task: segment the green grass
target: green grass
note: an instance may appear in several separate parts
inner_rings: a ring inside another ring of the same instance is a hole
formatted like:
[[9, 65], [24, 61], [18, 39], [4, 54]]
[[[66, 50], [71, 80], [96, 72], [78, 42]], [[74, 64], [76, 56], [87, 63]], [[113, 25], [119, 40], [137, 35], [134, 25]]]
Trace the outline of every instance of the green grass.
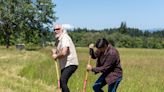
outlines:
[[35, 79], [30, 79], [26, 77], [20, 76], [20, 72], [28, 65], [34, 63], [32, 62], [36, 62], [40, 63], [46, 58], [44, 54], [43, 54], [38, 51], [18, 51], [13, 47], [10, 49], [5, 49], [4, 47], [0, 47], [0, 92], [52, 92], [54, 89], [53, 85], [48, 85], [41, 80], [39, 78], [34, 80]]
[[[57, 85], [57, 82], [54, 62], [51, 57], [51, 47], [50, 47], [36, 51], [18, 51], [13, 47], [9, 49], [5, 49], [4, 47], [0, 47], [0, 92], [55, 92], [55, 89]], [[123, 80], [122, 80], [118, 89], [118, 92], [163, 92], [164, 88], [163, 83], [164, 85], [164, 49], [129, 49], [119, 48], [119, 49], [123, 71]], [[79, 60], [79, 64], [80, 64], [77, 70], [73, 75], [69, 81], [68, 84], [70, 88], [71, 92], [82, 92], [83, 86], [83, 82], [86, 70], [86, 66], [88, 58], [88, 49], [79, 47], [77, 49]], [[96, 80], [99, 76], [100, 75], [94, 75], [93, 73], [89, 73], [88, 79], [87, 92], [93, 92], [92, 87], [92, 86]], [[92, 61], [92, 65], [96, 65], [93, 59]], [[107, 90], [107, 86], [105, 86], [103, 90]]]

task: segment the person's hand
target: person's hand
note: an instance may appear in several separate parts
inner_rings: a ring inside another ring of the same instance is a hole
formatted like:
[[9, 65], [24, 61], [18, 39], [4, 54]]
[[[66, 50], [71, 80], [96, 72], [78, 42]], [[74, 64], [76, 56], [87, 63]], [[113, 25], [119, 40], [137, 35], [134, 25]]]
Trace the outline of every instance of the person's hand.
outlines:
[[87, 66], [87, 71], [91, 71], [92, 69], [92, 67], [89, 63]]
[[90, 49], [93, 49], [94, 48], [94, 44], [92, 42], [89, 46]]
[[53, 54], [56, 54], [57, 53], [57, 49], [53, 49], [51, 50]]
[[53, 54], [52, 57], [55, 59], [57, 59], [57, 54]]

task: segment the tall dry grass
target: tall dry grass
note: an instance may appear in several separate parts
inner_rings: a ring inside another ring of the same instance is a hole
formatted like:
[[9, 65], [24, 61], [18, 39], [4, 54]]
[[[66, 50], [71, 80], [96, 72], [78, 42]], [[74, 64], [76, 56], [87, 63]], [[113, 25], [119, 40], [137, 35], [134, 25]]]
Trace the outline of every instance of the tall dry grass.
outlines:
[[[51, 47], [39, 50], [40, 51], [18, 51], [14, 49], [16, 48], [12, 48], [8, 50], [3, 47], [0, 47], [0, 92], [54, 92], [57, 85], [57, 82], [55, 70], [55, 66], [53, 61], [51, 58]], [[121, 59], [121, 63], [123, 68], [123, 79], [120, 84], [118, 88], [118, 92], [163, 92], [164, 88], [163, 83], [164, 85], [164, 51], [163, 49], [157, 50], [159, 49], [129, 49], [119, 48], [120, 55]], [[85, 76], [87, 60], [88, 60], [88, 49], [79, 47], [77, 49], [80, 64], [77, 70], [73, 75], [69, 81], [68, 85], [69, 85], [71, 92], [82, 92], [83, 86], [83, 81]], [[93, 92], [92, 87], [92, 86], [96, 80], [99, 76], [100, 75], [94, 75], [93, 73], [89, 73], [87, 88], [87, 92]], [[95, 65], [95, 61], [93, 59], [92, 61], [92, 65]], [[107, 86], [104, 87], [105, 92], [107, 92]]]
[[41, 80], [39, 79], [34, 79], [36, 80], [25, 78], [27, 77], [20, 76], [20, 71], [29, 64], [33, 62], [43, 62], [40, 60], [44, 60], [46, 56], [38, 51], [18, 51], [13, 47], [9, 49], [3, 48], [5, 47], [0, 47], [0, 92], [52, 92], [54, 89], [53, 85], [48, 85]]

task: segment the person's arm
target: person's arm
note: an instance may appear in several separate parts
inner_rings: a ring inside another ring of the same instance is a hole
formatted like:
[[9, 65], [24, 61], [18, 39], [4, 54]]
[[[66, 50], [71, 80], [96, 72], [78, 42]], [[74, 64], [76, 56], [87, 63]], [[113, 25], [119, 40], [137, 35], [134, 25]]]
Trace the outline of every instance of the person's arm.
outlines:
[[57, 51], [57, 53], [54, 53], [53, 56], [54, 59], [61, 58], [63, 58], [65, 56], [69, 53], [69, 48], [70, 44], [68, 38], [67, 37], [63, 37], [62, 40], [61, 44], [62, 43], [61, 49], [62, 47], [62, 49]]
[[53, 54], [53, 56], [55, 59], [58, 58], [62, 58], [67, 55], [67, 53], [69, 49], [68, 47], [64, 47], [64, 49], [63, 47], [61, 51], [57, 51], [59, 52], [55, 54]]
[[103, 66], [93, 68], [90, 70], [96, 73], [103, 72], [105, 72], [114, 66], [112, 65], [114, 64], [116, 59], [115, 56], [108, 55], [106, 61], [105, 59], [105, 64], [104, 62]]
[[100, 53], [98, 51], [94, 52], [94, 44], [90, 44], [89, 47], [89, 53], [92, 59], [94, 59], [98, 58], [98, 57]]
[[90, 50], [90, 55], [92, 59], [96, 59], [97, 57], [95, 54], [94, 50], [92, 48], [88, 49]]

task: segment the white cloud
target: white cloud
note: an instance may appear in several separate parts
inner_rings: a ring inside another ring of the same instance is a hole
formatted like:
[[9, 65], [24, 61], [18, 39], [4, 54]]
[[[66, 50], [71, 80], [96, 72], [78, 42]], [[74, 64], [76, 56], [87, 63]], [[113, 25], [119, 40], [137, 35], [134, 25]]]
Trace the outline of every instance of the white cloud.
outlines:
[[72, 25], [68, 24], [62, 24], [62, 27], [67, 30], [70, 30], [74, 28]]

